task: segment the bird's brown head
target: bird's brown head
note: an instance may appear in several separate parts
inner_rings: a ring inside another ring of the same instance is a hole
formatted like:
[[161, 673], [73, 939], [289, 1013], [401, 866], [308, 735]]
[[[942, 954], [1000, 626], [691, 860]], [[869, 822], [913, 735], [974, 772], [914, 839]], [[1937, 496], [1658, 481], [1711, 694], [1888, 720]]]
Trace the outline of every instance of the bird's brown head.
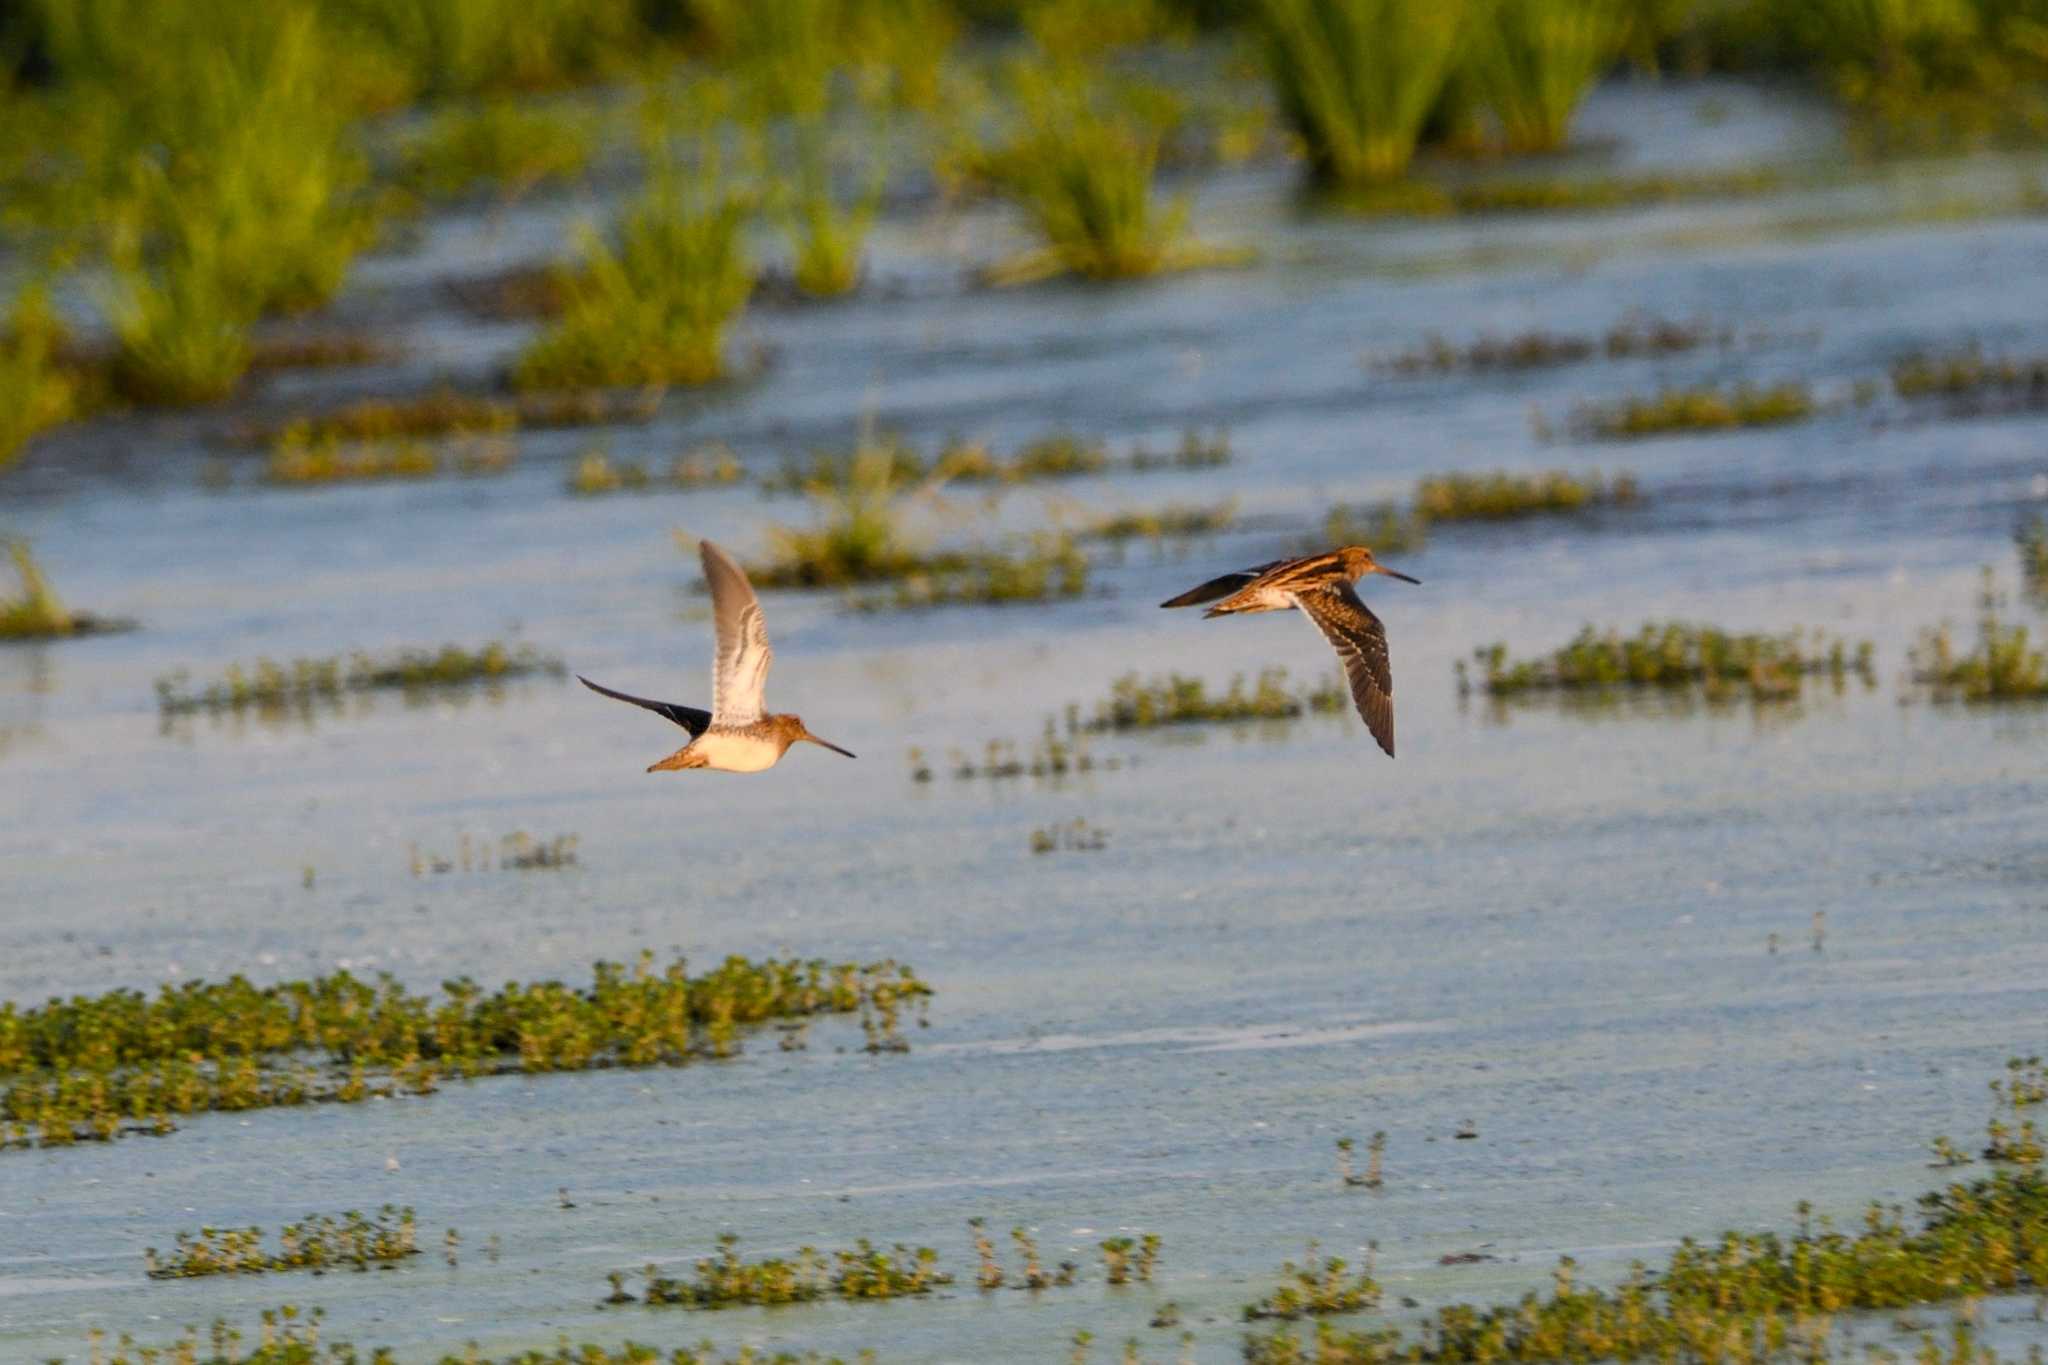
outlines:
[[1379, 564], [1370, 548], [1362, 546], [1344, 546], [1337, 552], [1342, 558], [1347, 577], [1354, 581], [1369, 574], [1379, 574], [1414, 584], [1419, 584], [1421, 580]]
[[788, 742], [808, 741], [850, 758], [857, 757], [852, 752], [825, 740], [808, 731], [800, 717], [793, 715], [781, 716]]

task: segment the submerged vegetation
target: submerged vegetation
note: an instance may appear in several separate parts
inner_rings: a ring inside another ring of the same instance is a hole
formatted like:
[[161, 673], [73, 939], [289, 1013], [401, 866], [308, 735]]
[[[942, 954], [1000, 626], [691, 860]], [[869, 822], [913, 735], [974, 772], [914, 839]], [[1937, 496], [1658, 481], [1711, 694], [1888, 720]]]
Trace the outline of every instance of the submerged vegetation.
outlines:
[[1712, 627], [1672, 622], [1646, 624], [1633, 636], [1588, 627], [1551, 655], [1524, 660], [1511, 660], [1503, 643], [1475, 649], [1472, 662], [1479, 675], [1475, 684], [1463, 660], [1456, 667], [1461, 693], [1477, 688], [1497, 698], [1534, 692], [1639, 688], [1701, 688], [1710, 699], [1742, 696], [1761, 701], [1797, 697], [1807, 676], [1825, 677], [1839, 688], [1852, 675], [1873, 686], [1873, 646], [1867, 641], [1855, 643], [1820, 632], [1794, 631], [1783, 635], [1734, 634]]
[[261, 1228], [202, 1229], [198, 1234], [176, 1233], [173, 1251], [161, 1259], [154, 1247], [145, 1250], [146, 1273], [150, 1279], [181, 1279], [223, 1274], [256, 1274], [306, 1269], [317, 1273], [342, 1267], [359, 1271], [394, 1265], [419, 1253], [414, 1209], [386, 1204], [371, 1219], [352, 1209], [337, 1217], [315, 1214], [281, 1228], [276, 1252], [265, 1249]]
[[1248, 686], [1244, 675], [1234, 676], [1225, 692], [1213, 695], [1204, 680], [1176, 673], [1144, 680], [1135, 672], [1117, 679], [1082, 728], [1090, 732], [1119, 731], [1179, 725], [1293, 719], [1309, 713], [1337, 713], [1350, 706], [1349, 693], [1334, 679], [1310, 687], [1289, 687], [1285, 668], [1263, 669]]
[[284, 665], [262, 658], [247, 666], [232, 664], [220, 680], [195, 690], [183, 670], [159, 677], [155, 684], [160, 711], [169, 716], [194, 712], [291, 711], [337, 701], [346, 694], [385, 689], [416, 691], [535, 676], [562, 677], [566, 670], [560, 660], [529, 645], [510, 645], [494, 641], [472, 650], [449, 644], [439, 650], [411, 649], [380, 657], [359, 651], [345, 657], [301, 658]]
[[828, 1013], [861, 1013], [874, 1051], [904, 1050], [895, 1026], [906, 1003], [926, 1001], [931, 991], [910, 969], [888, 961], [867, 964], [733, 958], [696, 977], [680, 957], [658, 973], [649, 952], [633, 968], [599, 962], [590, 987], [579, 990], [555, 981], [511, 983], [491, 993], [466, 977], [444, 983], [440, 998], [412, 994], [388, 974], [368, 982], [346, 973], [259, 987], [241, 977], [164, 987], [155, 999], [130, 989], [25, 1007], [0, 1003], [0, 1122], [6, 1145], [62, 1145], [134, 1132], [169, 1133], [180, 1115], [434, 1092], [445, 1079], [618, 1067], [676, 1066], [737, 1051], [743, 1027]]

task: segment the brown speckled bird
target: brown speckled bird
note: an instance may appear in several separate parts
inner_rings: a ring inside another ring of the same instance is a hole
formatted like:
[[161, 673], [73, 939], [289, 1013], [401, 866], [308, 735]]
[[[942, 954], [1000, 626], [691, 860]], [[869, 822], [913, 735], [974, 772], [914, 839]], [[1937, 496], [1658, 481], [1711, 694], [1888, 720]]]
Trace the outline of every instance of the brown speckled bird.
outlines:
[[1214, 602], [1204, 617], [1299, 608], [1331, 643], [1344, 667], [1357, 709], [1377, 743], [1390, 758], [1394, 755], [1392, 680], [1384, 627], [1353, 591], [1352, 582], [1373, 573], [1419, 584], [1420, 580], [1378, 564], [1369, 547], [1346, 546], [1323, 553], [1268, 563], [1213, 579], [1160, 604], [1167, 609]]
[[711, 592], [716, 639], [712, 711], [633, 696], [604, 687], [578, 675], [583, 684], [600, 694], [650, 710], [682, 727], [693, 737], [686, 746], [648, 768], [649, 772], [701, 768], [735, 772], [758, 772], [774, 766], [795, 741], [808, 741], [851, 758], [855, 755], [810, 733], [798, 715], [763, 712], [763, 690], [772, 655], [760, 605], [740, 566], [709, 540], [700, 542], [700, 557]]

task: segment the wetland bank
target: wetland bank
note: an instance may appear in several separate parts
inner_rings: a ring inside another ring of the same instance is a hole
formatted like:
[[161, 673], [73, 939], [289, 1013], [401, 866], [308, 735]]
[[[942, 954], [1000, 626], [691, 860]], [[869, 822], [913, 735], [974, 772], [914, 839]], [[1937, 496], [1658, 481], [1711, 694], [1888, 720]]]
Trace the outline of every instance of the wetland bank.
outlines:
[[[1419, 20], [1399, 32], [1402, 101], [1349, 113], [1319, 96], [1356, 0], [1137, 5], [828, 2], [694, 7], [284, 4], [201, 58], [172, 11], [101, 0], [3, 19], [0, 160], [0, 539], [0, 1221], [0, 1360], [435, 1360], [1322, 1361], [2009, 1359], [2047, 1344], [2038, 1102], [2048, 939], [2044, 559], [2048, 232], [2026, 5], [1500, 5], [1494, 40], [1464, 52]], [[570, 673], [694, 704], [707, 699], [700, 535], [754, 566], [783, 660], [770, 695], [864, 755], [746, 778], [641, 776], [660, 725], [587, 697]], [[1374, 751], [1305, 623], [1277, 614], [1205, 629], [1153, 604], [1208, 574], [1316, 548], [1359, 535], [1425, 586], [1365, 596], [1386, 620], [1402, 717], [1401, 760]]]

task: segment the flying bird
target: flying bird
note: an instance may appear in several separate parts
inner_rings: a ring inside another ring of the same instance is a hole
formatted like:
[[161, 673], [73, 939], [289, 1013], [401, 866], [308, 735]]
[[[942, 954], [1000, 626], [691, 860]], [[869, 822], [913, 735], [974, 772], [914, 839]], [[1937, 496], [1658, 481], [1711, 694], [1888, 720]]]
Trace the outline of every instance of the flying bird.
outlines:
[[763, 691], [772, 656], [759, 603], [740, 566], [714, 542], [700, 541], [700, 557], [711, 592], [716, 638], [711, 711], [643, 698], [604, 687], [578, 675], [584, 685], [605, 696], [647, 709], [684, 728], [692, 737], [687, 745], [649, 767], [648, 772], [703, 768], [734, 772], [759, 772], [774, 766], [793, 743], [806, 740], [851, 758], [855, 755], [810, 733], [798, 715], [763, 711]]
[[1374, 738], [1389, 757], [1394, 755], [1392, 679], [1384, 625], [1357, 596], [1351, 584], [1363, 576], [1376, 573], [1418, 585], [1420, 580], [1378, 564], [1369, 547], [1347, 546], [1323, 553], [1271, 562], [1213, 579], [1160, 604], [1168, 609], [1213, 602], [1204, 617], [1300, 608], [1333, 646], [1344, 667], [1357, 709]]

